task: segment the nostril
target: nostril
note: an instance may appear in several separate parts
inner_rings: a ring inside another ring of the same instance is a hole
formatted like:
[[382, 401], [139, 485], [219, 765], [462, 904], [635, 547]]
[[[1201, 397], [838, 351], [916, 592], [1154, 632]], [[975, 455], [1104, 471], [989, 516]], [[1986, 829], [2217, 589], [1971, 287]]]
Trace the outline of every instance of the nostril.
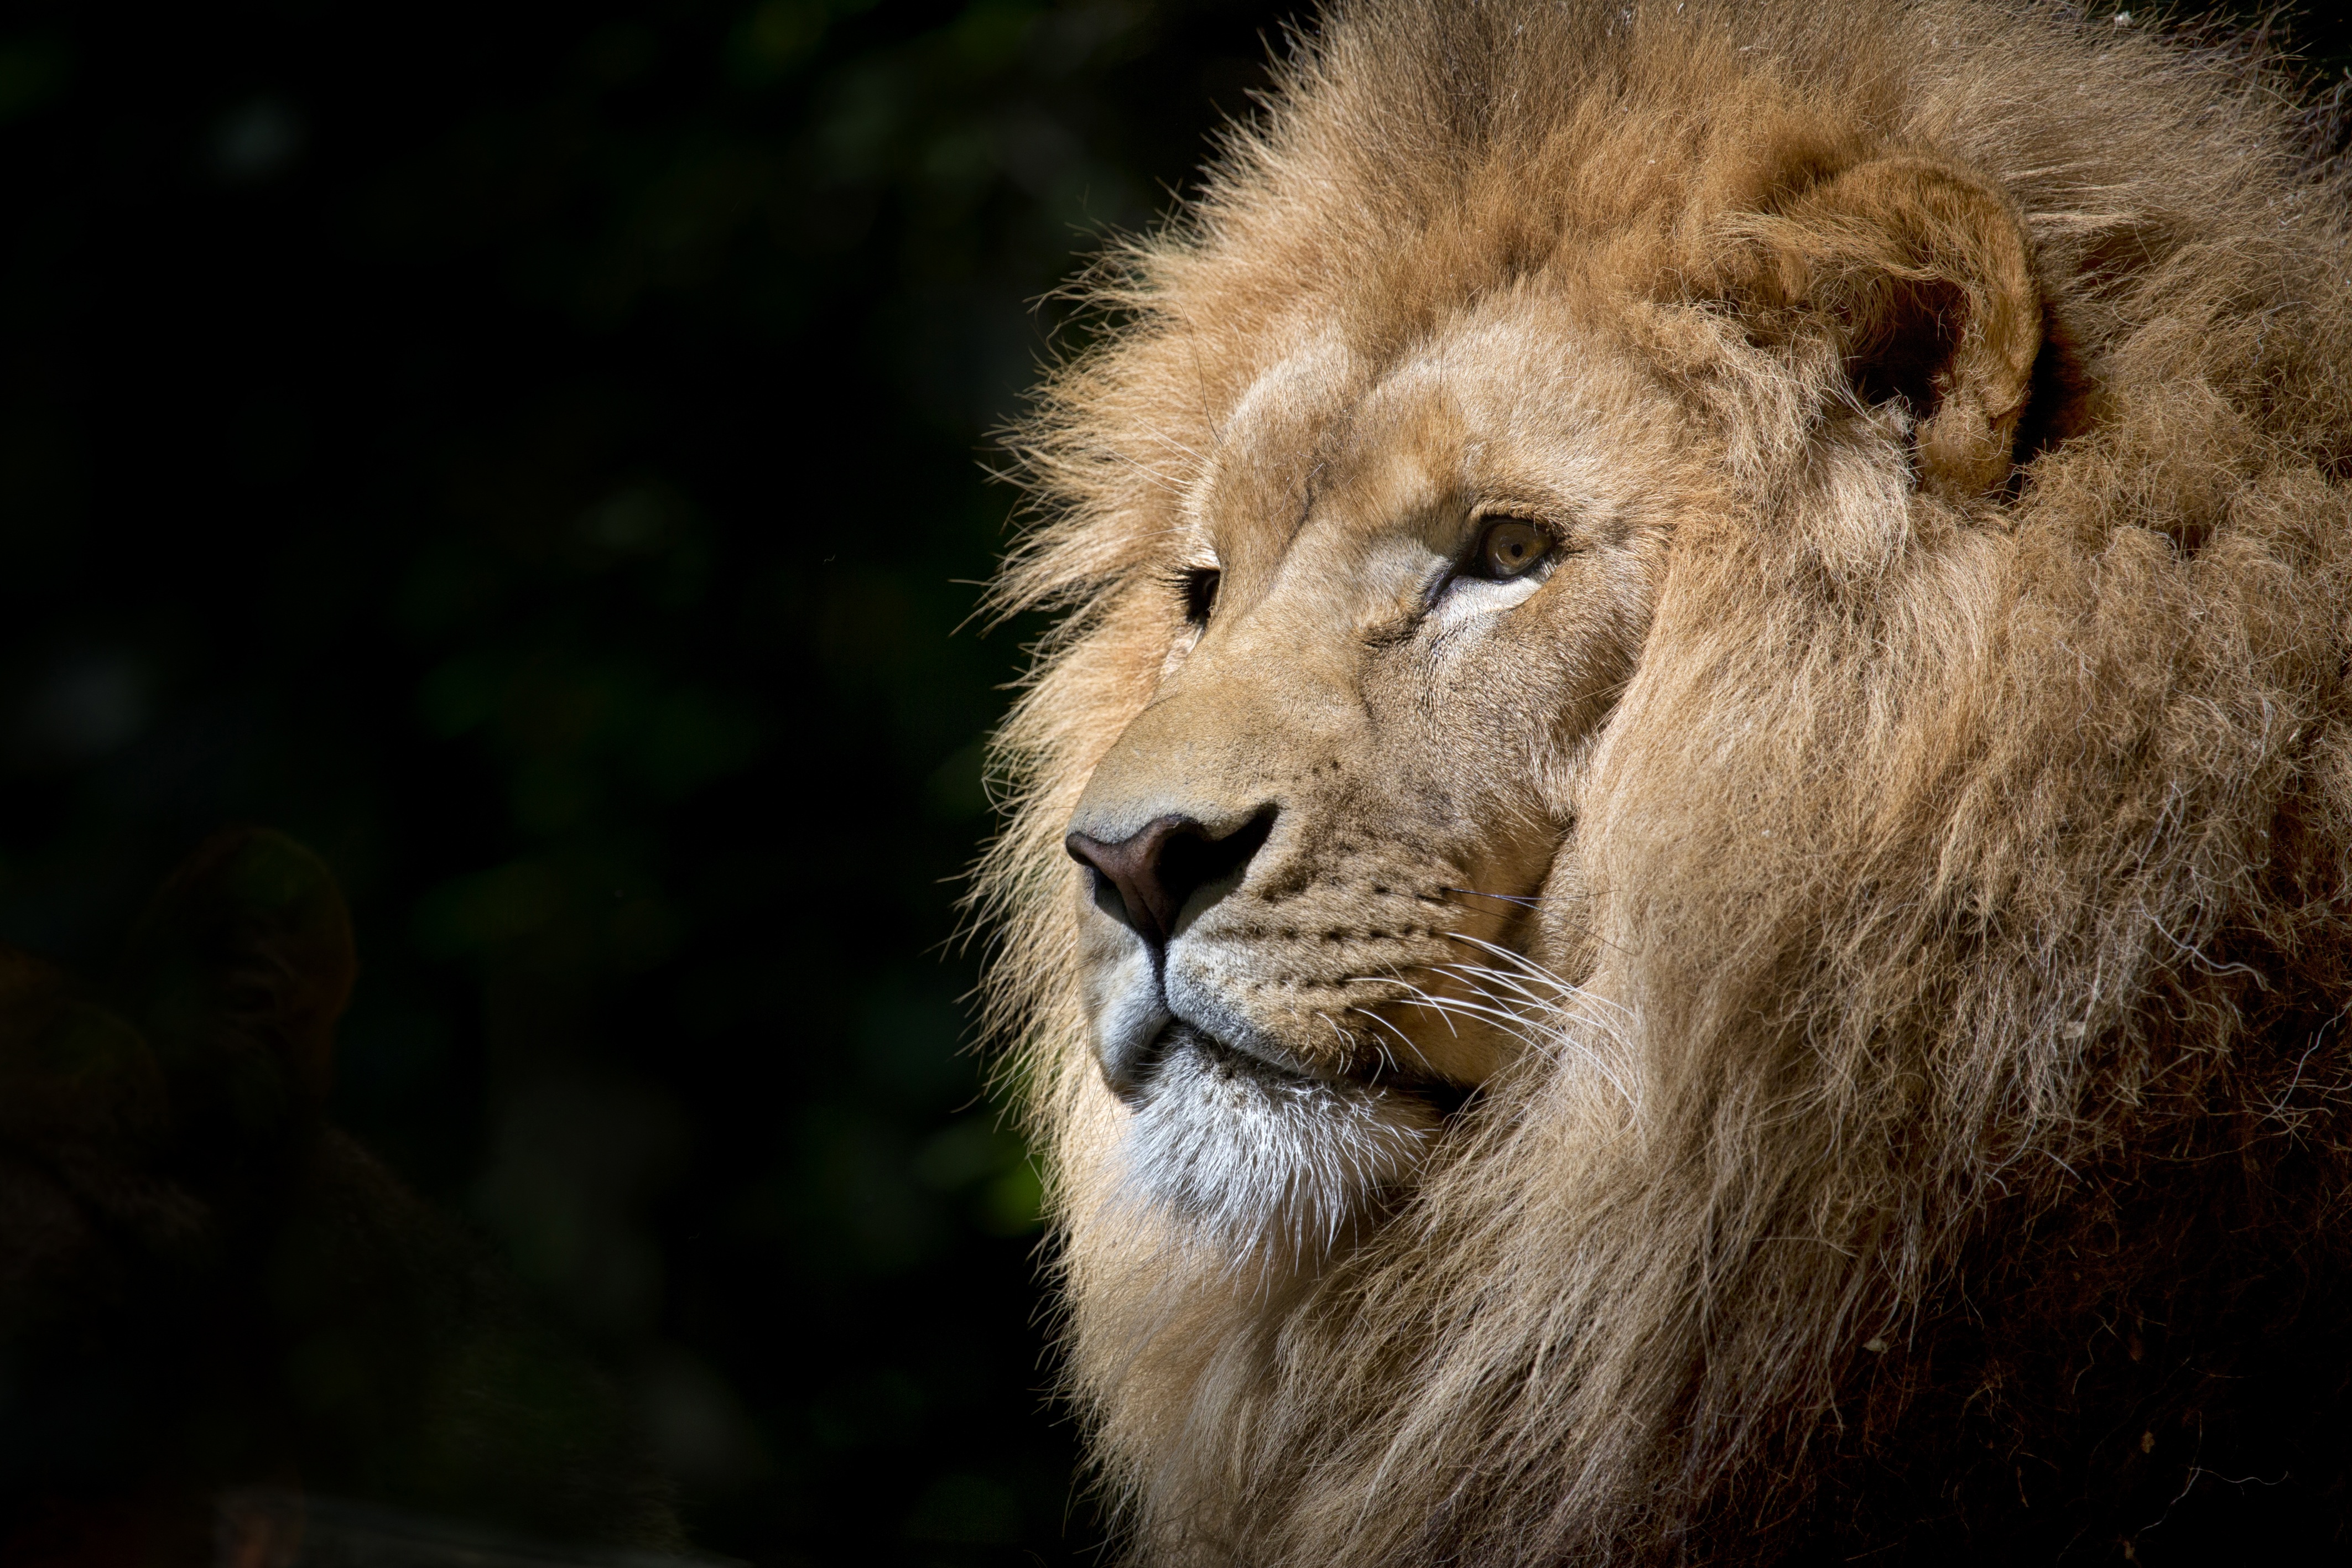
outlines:
[[1150, 942], [1162, 946], [1171, 939], [1176, 921], [1187, 900], [1202, 886], [1243, 869], [1270, 834], [1276, 810], [1268, 806], [1231, 832], [1214, 838], [1199, 821], [1179, 814], [1160, 817], [1126, 839], [1108, 842], [1075, 830], [1066, 836], [1065, 846], [1073, 858], [1092, 868], [1118, 890], [1130, 925]]
[[1171, 834], [1160, 845], [1156, 872], [1172, 908], [1180, 912], [1192, 894], [1202, 887], [1244, 868], [1270, 834], [1274, 813], [1269, 808], [1256, 814], [1241, 827], [1221, 838], [1211, 839], [1195, 824], [1192, 832]]
[[1129, 924], [1149, 941], [1163, 945], [1174, 915], [1165, 908], [1164, 894], [1151, 876], [1146, 841], [1164, 836], [1165, 825], [1182, 819], [1161, 819], [1127, 839], [1108, 842], [1075, 830], [1065, 836], [1066, 852], [1115, 887]]

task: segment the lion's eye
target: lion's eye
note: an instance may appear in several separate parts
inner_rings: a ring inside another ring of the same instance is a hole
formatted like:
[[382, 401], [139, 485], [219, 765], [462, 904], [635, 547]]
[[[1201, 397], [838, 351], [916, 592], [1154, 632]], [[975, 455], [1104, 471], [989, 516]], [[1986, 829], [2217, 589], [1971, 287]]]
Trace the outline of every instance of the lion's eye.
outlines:
[[1539, 525], [1521, 518], [1500, 518], [1490, 524], [1482, 534], [1472, 559], [1474, 574], [1494, 580], [1507, 580], [1521, 576], [1543, 560], [1551, 547], [1550, 534]]
[[1195, 626], [1205, 626], [1213, 612], [1222, 574], [1218, 568], [1197, 567], [1186, 570], [1181, 576], [1180, 582], [1186, 620]]

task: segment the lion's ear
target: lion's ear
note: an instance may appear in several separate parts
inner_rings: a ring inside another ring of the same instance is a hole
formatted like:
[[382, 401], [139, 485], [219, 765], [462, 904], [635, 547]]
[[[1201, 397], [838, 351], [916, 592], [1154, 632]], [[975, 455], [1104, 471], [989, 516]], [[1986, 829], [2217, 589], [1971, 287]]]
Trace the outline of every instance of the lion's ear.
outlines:
[[1955, 498], [1980, 494], [2005, 481], [2013, 468], [2018, 426], [2029, 399], [2042, 338], [2042, 300], [2032, 272], [2025, 233], [2014, 208], [1995, 188], [1961, 168], [1906, 155], [1864, 163], [1815, 185], [1775, 212], [1740, 220], [1732, 288], [1783, 330], [1826, 332], [1841, 355], [1853, 392], [1868, 404], [1900, 398], [1913, 413], [1917, 465], [1923, 483]]

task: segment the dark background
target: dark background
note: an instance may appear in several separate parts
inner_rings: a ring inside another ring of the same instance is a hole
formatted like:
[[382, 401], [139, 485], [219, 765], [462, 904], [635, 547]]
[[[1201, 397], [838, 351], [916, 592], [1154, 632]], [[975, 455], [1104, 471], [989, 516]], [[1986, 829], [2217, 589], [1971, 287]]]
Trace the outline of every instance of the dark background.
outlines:
[[[7, 7], [0, 40], [0, 937], [100, 971], [156, 880], [213, 829], [241, 821], [284, 828], [329, 858], [353, 904], [364, 972], [342, 1035], [334, 1111], [419, 1190], [479, 1229], [531, 1292], [617, 1373], [704, 1546], [765, 1563], [1053, 1563], [1093, 1556], [1093, 1510], [1073, 1486], [1074, 1433], [1045, 1402], [1035, 1173], [983, 1090], [963, 1003], [976, 963], [953, 936], [960, 875], [991, 826], [979, 749], [1036, 625], [967, 625], [1015, 500], [982, 465], [1062, 323], [1046, 293], [1110, 232], [1147, 225], [1191, 178], [1218, 119], [1243, 111], [1286, 6], [1265, 0], [656, 0], [587, 5], [279, 3]], [[2341, 23], [2316, 12], [2298, 25], [2327, 79]]]

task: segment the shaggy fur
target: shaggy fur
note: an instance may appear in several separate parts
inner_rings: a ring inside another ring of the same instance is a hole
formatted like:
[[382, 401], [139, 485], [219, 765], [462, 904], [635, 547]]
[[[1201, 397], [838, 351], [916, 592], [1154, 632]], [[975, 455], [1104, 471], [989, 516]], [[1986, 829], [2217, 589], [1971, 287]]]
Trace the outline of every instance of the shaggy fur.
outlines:
[[[2312, 1545], [2338, 1538], [2351, 1469], [2336, 1405], [2351, 1384], [2347, 871], [2352, 787], [2346, 677], [2352, 333], [2340, 180], [2301, 151], [2299, 110], [2244, 52], [2043, 5], [1381, 0], [1328, 16], [1174, 226], [1119, 254], [1092, 285], [1108, 323], [1097, 346], [1054, 372], [1016, 444], [1046, 517], [1007, 563], [1001, 602], [1066, 612], [1001, 743], [1019, 807], [984, 881], [1006, 935], [993, 999], [1053, 1161], [1071, 1385], [1143, 1561], [1275, 1565], [1827, 1561], [2199, 1560], [2252, 1528]], [[1668, 493], [1635, 664], [1579, 752], [1542, 918], [1495, 930], [1486, 984], [1526, 1046], [1475, 1074], [1417, 1166], [1323, 1250], [1239, 1267], [1245, 1243], [1120, 1199], [1133, 1113], [1105, 1091], [1082, 1009], [1084, 890], [1059, 841], [1101, 760], [1184, 665], [1171, 577], [1196, 564], [1201, 489], [1245, 397], [1276, 368], [1335, 338], [1363, 389], [1503, 297], [1549, 298], [1639, 366], [1694, 434], [1664, 444], [1616, 430], [1625, 484]]]

